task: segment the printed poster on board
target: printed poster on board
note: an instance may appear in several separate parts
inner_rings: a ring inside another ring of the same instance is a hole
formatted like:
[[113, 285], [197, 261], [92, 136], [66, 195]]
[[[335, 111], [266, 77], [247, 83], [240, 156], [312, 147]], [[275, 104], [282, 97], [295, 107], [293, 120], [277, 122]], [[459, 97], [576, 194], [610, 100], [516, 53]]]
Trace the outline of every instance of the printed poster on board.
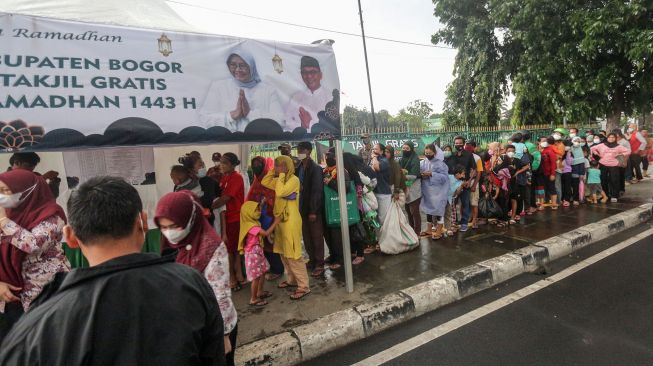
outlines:
[[308, 140], [316, 138], [340, 138], [339, 85], [335, 56], [330, 45], [302, 45], [192, 33], [185, 33], [92, 24], [0, 13], [0, 148], [4, 151], [78, 149], [88, 147], [233, 142], [263, 142]]

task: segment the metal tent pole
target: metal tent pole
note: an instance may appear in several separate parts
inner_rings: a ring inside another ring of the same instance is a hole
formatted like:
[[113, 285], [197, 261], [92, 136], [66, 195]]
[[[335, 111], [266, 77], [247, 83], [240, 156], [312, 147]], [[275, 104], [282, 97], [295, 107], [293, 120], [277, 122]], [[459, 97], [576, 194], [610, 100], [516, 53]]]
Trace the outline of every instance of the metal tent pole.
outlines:
[[339, 202], [341, 217], [341, 229], [343, 249], [344, 265], [345, 270], [346, 288], [347, 292], [351, 294], [354, 290], [353, 285], [353, 275], [350, 240], [349, 232], [346, 195], [345, 178], [345, 174], [343, 156], [342, 140], [335, 140], [337, 175], [337, 182]]

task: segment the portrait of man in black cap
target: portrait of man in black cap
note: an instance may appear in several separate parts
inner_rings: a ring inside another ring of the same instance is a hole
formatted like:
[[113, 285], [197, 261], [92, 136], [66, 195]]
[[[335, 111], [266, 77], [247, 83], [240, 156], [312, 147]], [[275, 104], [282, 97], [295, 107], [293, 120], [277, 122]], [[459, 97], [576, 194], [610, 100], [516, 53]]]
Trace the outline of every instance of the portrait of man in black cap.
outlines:
[[306, 88], [294, 94], [291, 99], [286, 109], [286, 130], [291, 131], [299, 127], [303, 127], [310, 132], [312, 126], [318, 122], [318, 112], [323, 111], [327, 103], [332, 100], [332, 92], [321, 85], [322, 73], [318, 60], [309, 56], [303, 56], [301, 59], [300, 72]]

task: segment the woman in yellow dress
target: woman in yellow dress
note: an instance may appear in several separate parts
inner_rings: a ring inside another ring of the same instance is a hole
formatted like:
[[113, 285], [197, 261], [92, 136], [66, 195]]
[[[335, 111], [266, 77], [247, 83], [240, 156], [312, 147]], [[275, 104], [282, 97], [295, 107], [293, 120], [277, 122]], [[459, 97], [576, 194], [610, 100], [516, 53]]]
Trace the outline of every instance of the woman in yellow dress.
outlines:
[[275, 220], [279, 222], [274, 232], [274, 252], [280, 254], [287, 276], [287, 280], [280, 283], [277, 287], [282, 288], [296, 287], [295, 292], [291, 295], [291, 299], [298, 300], [310, 293], [309, 279], [305, 263], [302, 259], [302, 221], [299, 209], [299, 201], [300, 181], [294, 173], [294, 164], [291, 158], [287, 156], [280, 156], [275, 159], [275, 169], [270, 171], [261, 182], [264, 186], [275, 191], [275, 196], [274, 212]]

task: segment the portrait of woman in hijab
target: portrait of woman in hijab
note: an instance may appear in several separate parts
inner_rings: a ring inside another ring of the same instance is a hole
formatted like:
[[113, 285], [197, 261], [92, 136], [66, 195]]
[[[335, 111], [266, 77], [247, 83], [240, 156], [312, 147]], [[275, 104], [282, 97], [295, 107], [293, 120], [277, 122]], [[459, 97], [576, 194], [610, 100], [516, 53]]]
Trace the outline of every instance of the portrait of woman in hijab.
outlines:
[[284, 113], [277, 92], [273, 87], [261, 80], [253, 57], [244, 50], [240, 50], [230, 54], [226, 61], [226, 66], [231, 76], [227, 79], [214, 81], [210, 87], [199, 112], [200, 122], [207, 128], [215, 126], [225, 127], [233, 132], [243, 132], [248, 124], [252, 121], [261, 118], [268, 118], [276, 121], [281, 125]]

